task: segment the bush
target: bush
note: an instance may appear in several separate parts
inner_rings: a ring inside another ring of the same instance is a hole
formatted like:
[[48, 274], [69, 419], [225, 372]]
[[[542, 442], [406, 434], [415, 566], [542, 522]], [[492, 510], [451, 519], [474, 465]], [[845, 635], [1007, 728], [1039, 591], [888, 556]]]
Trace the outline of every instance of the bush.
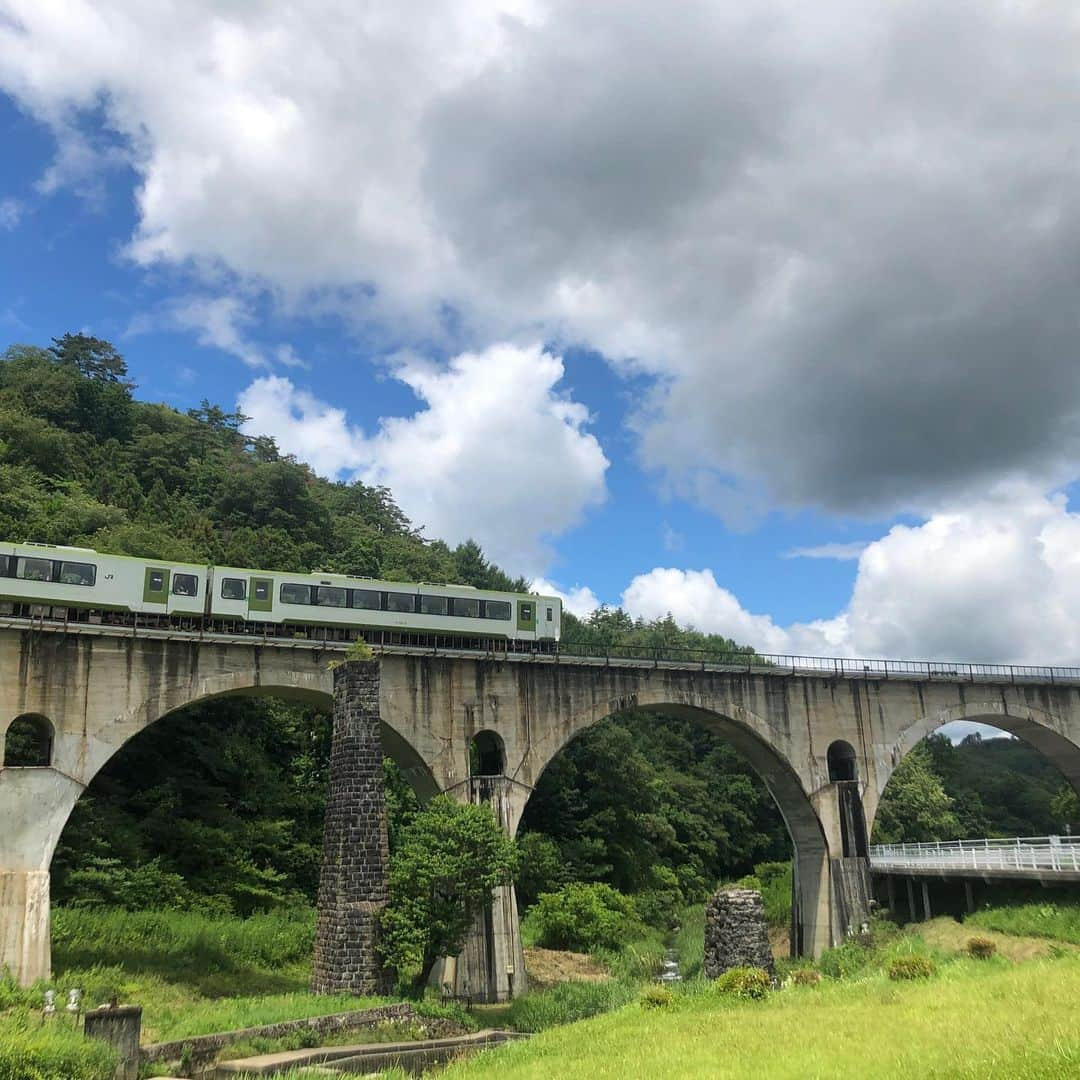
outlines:
[[745, 999], [759, 1000], [764, 998], [772, 988], [772, 980], [769, 974], [762, 969], [753, 967], [738, 967], [730, 969], [719, 976], [714, 983], [715, 991], [720, 994]]
[[817, 971], [811, 968], [800, 968], [791, 972], [789, 977], [792, 984], [799, 986], [815, 986], [819, 984], [821, 980], [821, 974]]
[[112, 1080], [116, 1067], [116, 1055], [110, 1047], [98, 1041], [86, 1040], [72, 1030], [58, 1028], [62, 1020], [58, 1019], [47, 1027], [10, 1027], [0, 1035], [0, 1080]]
[[756, 889], [761, 892], [767, 922], [771, 926], [789, 926], [792, 914], [792, 863], [788, 861], [756, 864], [753, 875], [749, 875], [734, 883], [739, 887]]
[[996, 942], [988, 938], [980, 936], [969, 938], [964, 949], [971, 958], [986, 959], [994, 956], [997, 950]]
[[640, 1002], [642, 1007], [646, 1009], [667, 1009], [673, 1007], [677, 998], [672, 990], [663, 986], [654, 986], [647, 989], [642, 995]]
[[837, 947], [824, 951], [818, 962], [819, 970], [827, 976], [837, 979], [849, 978], [862, 972], [874, 962], [874, 953], [854, 938]]
[[629, 1003], [634, 995], [634, 989], [625, 983], [614, 980], [599, 982], [566, 982], [544, 992], [528, 994], [512, 1001], [506, 1015], [506, 1021], [512, 1029], [525, 1032], [537, 1032], [609, 1011]]
[[643, 932], [633, 900], [607, 885], [599, 883], [585, 884], [575, 882], [554, 893], [544, 893], [530, 913], [538, 944], [543, 947], [583, 952], [617, 949]]
[[936, 972], [936, 966], [930, 957], [911, 955], [897, 958], [890, 963], [887, 970], [889, 979], [895, 981], [917, 980], [931, 977]]

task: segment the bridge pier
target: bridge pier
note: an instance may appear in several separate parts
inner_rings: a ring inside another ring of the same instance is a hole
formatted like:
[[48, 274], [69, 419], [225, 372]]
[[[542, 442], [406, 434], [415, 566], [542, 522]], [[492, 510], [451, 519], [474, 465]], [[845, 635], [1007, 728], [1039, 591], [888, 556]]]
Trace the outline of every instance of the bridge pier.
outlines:
[[334, 670], [334, 718], [330, 773], [311, 990], [315, 993], [347, 993], [372, 996], [386, 992], [391, 981], [378, 956], [379, 918], [389, 899], [389, 856], [383, 775], [383, 758], [380, 730], [379, 662], [375, 661], [348, 661]]
[[0, 770], [0, 942], [0, 971], [7, 967], [23, 987], [51, 976], [50, 863], [63, 826], [82, 789], [81, 785], [53, 767], [7, 768]]
[[[473, 1003], [495, 1003], [509, 1000], [526, 992], [528, 985], [515, 887], [511, 884], [493, 890], [491, 907], [478, 914], [460, 956], [444, 962], [433, 978], [453, 997]], [[455, 787], [449, 793], [472, 803], [489, 805], [497, 820], [506, 832], [512, 835], [531, 791], [504, 775], [471, 776], [466, 782]]]

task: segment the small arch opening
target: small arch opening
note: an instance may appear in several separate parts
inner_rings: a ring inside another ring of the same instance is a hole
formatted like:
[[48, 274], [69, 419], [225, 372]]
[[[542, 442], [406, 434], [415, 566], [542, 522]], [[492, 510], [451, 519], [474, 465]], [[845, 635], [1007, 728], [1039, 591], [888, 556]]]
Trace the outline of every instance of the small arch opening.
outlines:
[[500, 776], [505, 774], [505, 750], [503, 741], [499, 735], [490, 731], [480, 731], [470, 742], [470, 774], [475, 777], [484, 776]]
[[851, 744], [844, 740], [837, 740], [830, 745], [827, 752], [828, 773], [830, 782], [846, 782], [858, 780], [858, 772], [857, 755]]
[[53, 724], [44, 716], [37, 714], [24, 714], [14, 719], [5, 734], [3, 763], [5, 767], [47, 767], [51, 766], [54, 735]]

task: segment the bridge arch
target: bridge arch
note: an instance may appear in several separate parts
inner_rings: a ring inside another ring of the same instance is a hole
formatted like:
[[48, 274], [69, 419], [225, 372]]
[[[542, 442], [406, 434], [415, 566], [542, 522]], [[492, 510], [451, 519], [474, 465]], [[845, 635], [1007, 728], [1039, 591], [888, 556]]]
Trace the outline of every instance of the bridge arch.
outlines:
[[878, 762], [875, 785], [868, 786], [864, 798], [868, 830], [872, 832], [882, 794], [900, 762], [925, 739], [946, 725], [958, 721], [966, 721], [991, 726], [1023, 740], [1060, 771], [1065, 780], [1080, 794], [1080, 745], [1070, 733], [1070, 707], [1075, 708], [1072, 702], [1056, 703], [1053, 693], [1044, 691], [1039, 694], [1039, 702], [1009, 700], [1005, 695], [993, 698], [981, 697], [918, 716], [915, 722], [904, 728], [884, 759]]
[[628, 708], [683, 718], [711, 729], [744, 757], [767, 787], [785, 823], [794, 848], [794, 952], [816, 955], [831, 945], [833, 936], [829, 868], [829, 849], [821, 819], [805, 786], [767, 723], [738, 702], [727, 699], [692, 704], [669, 700], [660, 692], [651, 700], [641, 693], [611, 709], [590, 709], [553, 728], [530, 748], [516, 770], [508, 764], [511, 779], [524, 782], [523, 795], [513, 801], [510, 817], [511, 833], [516, 834], [530, 796], [547, 767], [569, 743], [600, 722]]

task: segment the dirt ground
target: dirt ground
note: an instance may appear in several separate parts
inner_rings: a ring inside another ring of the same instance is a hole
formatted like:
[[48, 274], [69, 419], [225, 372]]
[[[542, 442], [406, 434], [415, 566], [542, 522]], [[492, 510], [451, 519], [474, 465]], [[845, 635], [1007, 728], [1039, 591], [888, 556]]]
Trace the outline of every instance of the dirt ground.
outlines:
[[964, 950], [968, 941], [974, 937], [985, 937], [995, 942], [999, 954], [1011, 960], [1022, 961], [1065, 951], [1078, 951], [1076, 946], [1065, 943], [1032, 937], [1015, 936], [976, 927], [969, 927], [949, 917], [941, 917], [909, 927], [910, 931], [916, 933], [932, 946], [946, 951], [959, 952]]
[[574, 981], [596, 982], [605, 980], [610, 977], [607, 971], [592, 957], [577, 953], [537, 948], [526, 948], [525, 953], [526, 968], [531, 986], [538, 988], [549, 987], [563, 982]]

